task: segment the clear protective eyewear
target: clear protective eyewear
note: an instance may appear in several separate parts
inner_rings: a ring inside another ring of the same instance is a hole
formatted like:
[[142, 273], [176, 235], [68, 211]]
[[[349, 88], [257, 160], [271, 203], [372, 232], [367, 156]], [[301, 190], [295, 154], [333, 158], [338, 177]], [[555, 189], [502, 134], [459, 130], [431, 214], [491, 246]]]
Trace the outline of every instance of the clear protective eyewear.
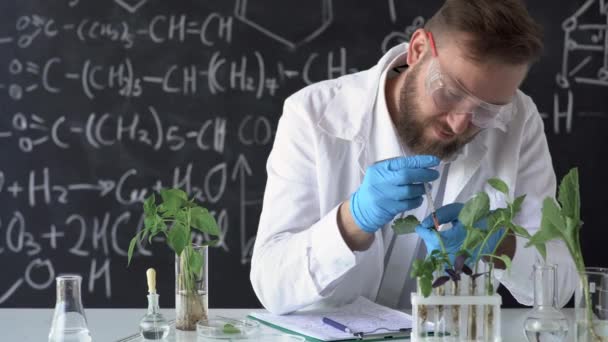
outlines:
[[427, 31], [432, 51], [433, 58], [429, 64], [428, 71], [425, 84], [427, 92], [432, 98], [436, 106], [443, 111], [450, 111], [455, 113], [471, 115], [471, 122], [476, 126], [483, 129], [496, 127], [500, 124], [506, 125], [508, 109], [511, 104], [500, 105], [489, 103], [478, 98], [474, 95], [470, 93], [457, 81], [441, 70], [432, 33]]

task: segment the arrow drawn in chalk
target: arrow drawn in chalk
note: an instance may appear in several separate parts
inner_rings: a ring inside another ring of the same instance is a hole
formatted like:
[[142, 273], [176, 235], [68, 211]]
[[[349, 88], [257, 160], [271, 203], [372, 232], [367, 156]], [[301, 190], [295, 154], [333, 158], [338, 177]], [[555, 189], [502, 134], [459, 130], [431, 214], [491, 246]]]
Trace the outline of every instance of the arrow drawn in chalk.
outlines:
[[231, 177], [232, 180], [239, 180], [240, 186], [240, 236], [241, 258], [241, 263], [245, 264], [249, 262], [254, 241], [255, 241], [255, 236], [247, 240], [246, 233], [246, 207], [249, 203], [246, 198], [246, 177], [252, 175], [252, 171], [248, 162], [244, 156], [240, 154], [235, 164]]

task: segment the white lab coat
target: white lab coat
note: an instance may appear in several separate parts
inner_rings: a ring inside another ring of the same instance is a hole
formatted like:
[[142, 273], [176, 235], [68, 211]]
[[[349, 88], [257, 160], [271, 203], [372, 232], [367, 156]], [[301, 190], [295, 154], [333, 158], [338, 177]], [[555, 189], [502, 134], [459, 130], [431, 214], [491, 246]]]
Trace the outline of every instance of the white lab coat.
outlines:
[[[250, 279], [259, 300], [271, 312], [281, 314], [305, 308], [346, 304], [361, 295], [375, 301], [378, 294], [390, 229], [386, 227], [376, 232], [374, 242], [367, 251], [353, 253], [344, 242], [337, 225], [337, 208], [360, 186], [366, 167], [390, 155], [402, 155], [392, 144], [385, 150], [381, 144], [386, 136], [379, 125], [374, 125], [374, 106], [382, 73], [394, 59], [407, 51], [407, 44], [402, 44], [392, 49], [371, 69], [309, 86], [286, 99], [273, 146], [267, 162], [268, 179], [264, 196], [264, 202], [252, 258]], [[535, 105], [529, 97], [518, 90], [513, 102], [512, 117], [506, 126], [483, 131], [464, 148], [449, 170], [443, 203], [464, 202], [479, 191], [489, 192], [492, 207], [504, 206], [504, 198], [485, 183], [488, 178], [498, 177], [510, 185], [511, 197], [528, 194], [517, 222], [533, 234], [539, 227], [542, 202], [545, 197], [555, 195], [556, 181], [541, 119]], [[517, 246], [510, 273], [497, 271], [496, 277], [520, 303], [531, 305], [533, 301], [532, 264], [543, 260], [534, 248], [524, 248], [525, 241], [517, 237]], [[575, 268], [563, 243], [551, 243], [548, 247], [548, 262], [558, 264], [558, 305], [564, 305], [572, 295], [577, 281]]]

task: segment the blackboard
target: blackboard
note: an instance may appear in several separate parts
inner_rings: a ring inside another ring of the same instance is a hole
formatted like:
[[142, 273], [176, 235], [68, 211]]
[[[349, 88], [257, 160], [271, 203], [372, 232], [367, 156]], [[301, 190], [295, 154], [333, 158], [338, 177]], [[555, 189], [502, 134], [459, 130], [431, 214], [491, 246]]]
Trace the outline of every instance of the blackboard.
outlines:
[[[211, 251], [210, 307], [259, 307], [249, 282], [249, 261], [256, 232], [266, 178], [265, 165], [285, 97], [308, 84], [371, 67], [388, 48], [403, 41], [440, 7], [441, 1], [251, 0], [162, 1], [158, 0], [59, 1], [27, 0], [0, 2], [0, 204], [0, 257], [3, 275], [0, 279], [0, 307], [53, 307], [55, 275], [74, 271], [83, 275], [83, 300], [86, 307], [143, 307], [146, 301], [145, 268], [157, 268], [162, 307], [174, 305], [173, 254], [162, 242], [139, 246], [133, 264], [127, 269], [125, 253], [142, 220], [141, 199], [161, 187], [180, 186], [213, 212], [222, 230], [220, 246]], [[608, 189], [605, 179], [608, 118], [608, 29], [606, 25], [608, 4], [605, 0], [553, 1], [528, 1], [532, 15], [546, 27], [546, 50], [542, 60], [534, 67], [522, 88], [535, 99], [545, 123], [558, 178], [574, 165], [581, 171], [584, 228], [583, 243], [588, 265], [607, 265], [602, 249], [608, 242], [602, 221]]]

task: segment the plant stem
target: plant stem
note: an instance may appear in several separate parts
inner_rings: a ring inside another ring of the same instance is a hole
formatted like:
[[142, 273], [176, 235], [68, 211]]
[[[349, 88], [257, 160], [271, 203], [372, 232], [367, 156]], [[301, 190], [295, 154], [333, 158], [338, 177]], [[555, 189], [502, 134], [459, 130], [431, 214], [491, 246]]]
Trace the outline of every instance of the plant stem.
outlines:
[[[443, 240], [438, 230], [433, 229], [434, 232], [439, 242], [441, 250], [443, 255], [447, 255], [447, 251], [444, 244]], [[447, 261], [450, 268], [453, 268], [453, 266], [451, 262], [448, 257]]]
[[[475, 274], [477, 271], [477, 265], [481, 257], [483, 250], [487, 244], [489, 237], [496, 233], [496, 224], [495, 227], [491, 227], [491, 228], [482, 241], [482, 242], [479, 248], [479, 252], [476, 257], [474, 261], [475, 267]], [[505, 225], [505, 231], [504, 233], [500, 238], [494, 249], [491, 254], [494, 255], [504, 239], [506, 237], [510, 230], [507, 225], [506, 227]]]
[[500, 238], [493, 250], [492, 253], [492, 255], [496, 255], [496, 252], [501, 245], [503, 241], [509, 233], [511, 230], [507, 227], [505, 227], [505, 230], [503, 234]]
[[585, 272], [584, 261], [583, 263], [582, 255], [576, 255], [575, 262], [580, 276], [582, 281], [585, 310], [586, 320], [588, 324], [588, 327], [586, 327], [590, 332], [594, 341], [600, 341], [602, 340], [595, 330], [595, 327], [593, 321], [593, 309], [590, 291], [588, 278]]
[[[453, 305], [452, 308], [452, 333], [454, 337], [458, 337], [460, 336], [459, 327], [459, 316], [460, 306], [458, 305]], [[454, 285], [452, 289], [452, 295], [457, 296], [459, 295], [458, 283], [459, 282], [455, 281], [453, 283]]]
[[573, 245], [568, 244], [566, 238], [564, 241], [573, 259], [582, 282], [586, 319], [589, 325], [588, 328], [592, 336], [593, 340], [598, 341], [602, 340], [595, 330], [593, 322], [593, 309], [592, 305], [588, 278], [585, 272], [585, 266], [580, 243], [580, 234], [574, 234], [575, 237]]
[[[477, 316], [477, 305], [471, 305], [469, 306], [468, 329], [468, 335], [469, 339], [475, 340], [477, 337], [477, 326], [476, 322]], [[473, 296], [476, 294], [476, 279], [471, 278], [470, 287], [470, 295]]]

